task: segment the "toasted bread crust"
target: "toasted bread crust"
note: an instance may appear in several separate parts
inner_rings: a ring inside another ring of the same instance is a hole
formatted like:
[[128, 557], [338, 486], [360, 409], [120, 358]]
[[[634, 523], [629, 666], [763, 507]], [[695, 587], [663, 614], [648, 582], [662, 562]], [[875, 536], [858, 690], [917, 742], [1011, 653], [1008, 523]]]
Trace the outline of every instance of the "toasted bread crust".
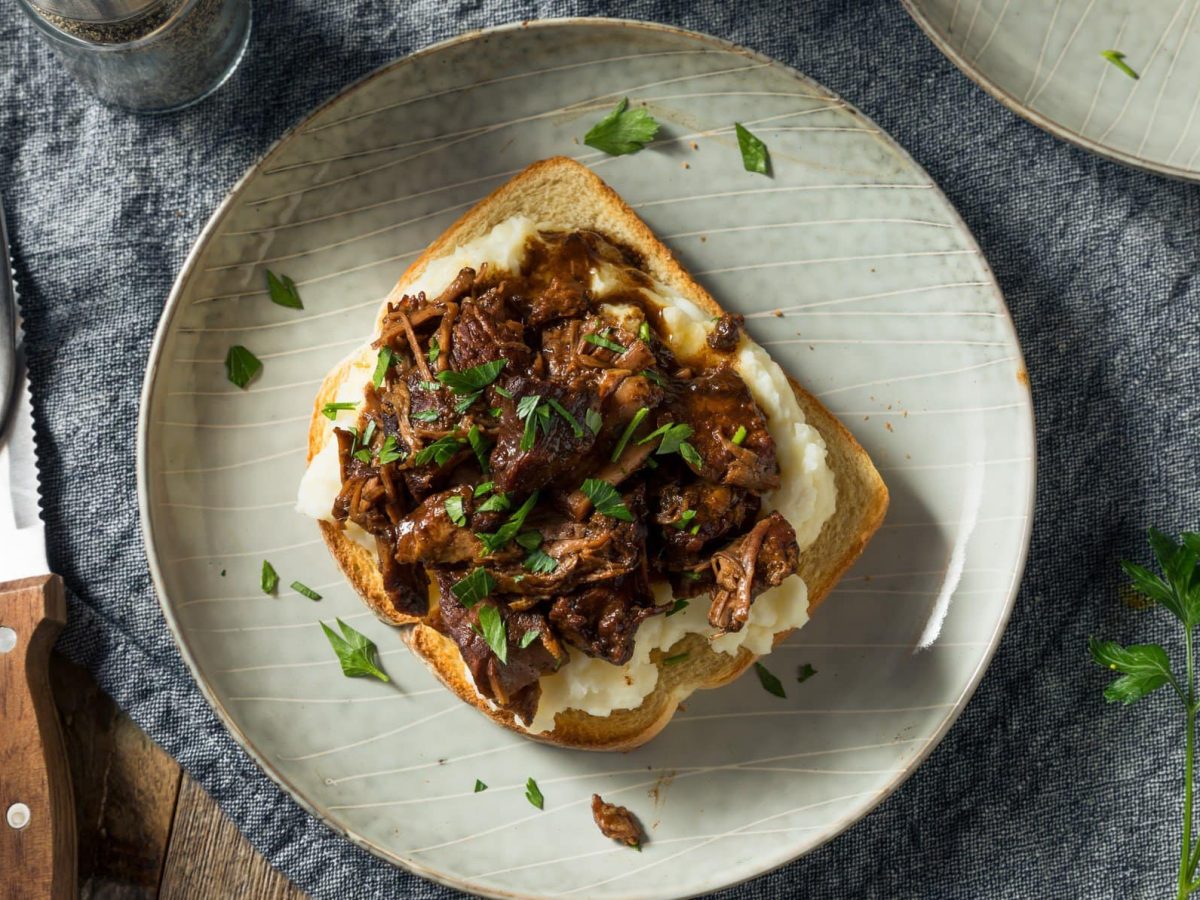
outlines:
[[[697, 689], [719, 687], [739, 677], [757, 658], [743, 647], [735, 656], [713, 651], [702, 635], [688, 634], [656, 658], [688, 651], [684, 663], [660, 668], [658, 684], [636, 709], [618, 710], [600, 718], [575, 709], [558, 713], [553, 730], [537, 735], [524, 730], [508, 711], [497, 708], [481, 697], [466, 674], [458, 647], [434, 629], [396, 611], [385, 595], [374, 554], [346, 537], [336, 525], [320, 522], [324, 538], [340, 568], [373, 612], [387, 623], [404, 626], [400, 636], [450, 690], [501, 725], [540, 741], [579, 749], [627, 751], [653, 738], [670, 720], [680, 702]], [[548, 228], [593, 230], [639, 251], [650, 274], [716, 317], [724, 311], [713, 298], [689, 276], [670, 251], [612, 189], [587, 168], [567, 158], [557, 157], [534, 163], [472, 208], [427, 248], [403, 274], [389, 299], [397, 299], [431, 262], [515, 215], [526, 215]], [[837, 489], [837, 507], [814, 543], [801, 554], [799, 574], [807, 584], [810, 613], [820, 604], [863, 549], [884, 518], [889, 494], [870, 458], [844, 426], [818, 400], [789, 378], [805, 418], [823, 437]], [[319, 451], [332, 427], [319, 411], [335, 397], [353, 362], [349, 359], [329, 373], [317, 394], [309, 436], [309, 460]], [[777, 633], [776, 644], [790, 632]]]

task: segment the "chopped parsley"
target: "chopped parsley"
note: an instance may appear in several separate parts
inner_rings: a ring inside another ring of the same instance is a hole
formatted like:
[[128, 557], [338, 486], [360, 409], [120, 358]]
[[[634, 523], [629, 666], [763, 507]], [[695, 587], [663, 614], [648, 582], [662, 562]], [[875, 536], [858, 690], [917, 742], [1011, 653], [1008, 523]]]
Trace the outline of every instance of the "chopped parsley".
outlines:
[[474, 488], [473, 496], [476, 498], [482, 497], [491, 492], [494, 488], [494, 482], [489, 480], [489, 481], [482, 482]]
[[463, 527], [466, 525], [467, 521], [464, 509], [464, 502], [462, 496], [456, 495], [447, 498], [444, 502], [444, 507], [448, 516], [456, 526]]
[[644, 342], [649, 342], [651, 338], [652, 334], [650, 326], [647, 321], [643, 320], [639, 326], [637, 334], [639, 339]]
[[670, 610], [665, 613], [666, 616], [671, 616], [682, 611], [688, 607], [689, 603], [688, 599], [676, 598]]
[[355, 402], [333, 402], [324, 404], [322, 410], [322, 414], [331, 421], [336, 419], [338, 412], [342, 411], [353, 410], [359, 405]]
[[550, 419], [550, 407], [542, 404], [542, 399], [540, 395], [526, 395], [517, 403], [517, 417], [524, 421], [525, 425], [522, 437], [519, 444], [519, 449], [523, 452], [529, 451], [534, 446], [539, 426], [544, 433], [548, 433], [551, 426]]
[[544, 798], [534, 779], [531, 776], [527, 781], [525, 795], [530, 804], [531, 804], [540, 810], [544, 810]]
[[658, 386], [665, 387], [667, 383], [665, 378], [661, 375], [653, 370], [648, 369], [643, 371], [639, 374]]
[[677, 451], [681, 443], [693, 434], [693, 429], [685, 424], [666, 423], [639, 441], [639, 445], [649, 443], [659, 437], [660, 443], [656, 453], [662, 455], [670, 454]]
[[445, 464], [466, 446], [466, 442], [456, 435], [452, 434], [440, 438], [418, 452], [414, 459], [415, 465], [422, 466], [432, 462], [439, 467]]
[[543, 536], [540, 531], [532, 530], [519, 534], [515, 539], [516, 543], [523, 548], [527, 550], [534, 550], [542, 544], [543, 540]]
[[225, 364], [228, 380], [243, 389], [263, 368], [261, 361], [250, 351], [242, 345], [235, 345], [230, 347], [226, 357]]
[[735, 123], [735, 130], [745, 170], [751, 172], [765, 175], [769, 175], [769, 155], [766, 145], [748, 130], [739, 123]]
[[763, 688], [768, 692], [780, 698], [786, 698], [786, 694], [782, 684], [779, 679], [764, 666], [759, 662], [755, 662], [755, 671]]
[[539, 548], [535, 548], [527, 557], [522, 564], [525, 569], [536, 574], [548, 574], [555, 571], [558, 564], [557, 560], [552, 557]]
[[538, 493], [534, 492], [529, 497], [509, 518], [495, 533], [476, 533], [475, 536], [483, 543], [486, 554], [490, 554], [501, 548], [515, 537], [520, 532], [529, 513], [537, 502]]
[[744, 425], [739, 425], [731, 440], [734, 445], [741, 446], [747, 436], [747, 430]]
[[395, 435], [388, 435], [385, 439], [378, 455], [378, 461], [380, 465], [385, 465], [407, 458], [407, 452], [397, 448]]
[[698, 470], [703, 468], [703, 461], [694, 447], [689, 443], [685, 441], [680, 443], [678, 449], [681, 457], [694, 469]]
[[607, 350], [620, 354], [626, 352], [627, 348], [605, 336], [609, 333], [609, 329], [606, 329], [600, 333], [586, 335], [584, 340], [589, 343]]
[[654, 138], [661, 126], [644, 108], [629, 109], [629, 101], [626, 96], [612, 110], [589, 129], [584, 138], [584, 143], [609, 155], [616, 156], [636, 153]]
[[482, 396], [482, 391], [477, 391], [463, 397], [455, 403], [454, 409], [457, 414], [462, 415], [469, 409], [471, 405]]
[[438, 373], [436, 377], [440, 383], [449, 387], [457, 394], [462, 395], [472, 394], [482, 390], [492, 383], [498, 376], [507, 363], [507, 359], [498, 359], [461, 371], [446, 370]]
[[480, 780], [476, 779], [474, 787], [474, 792], [477, 793], [488, 790], [488, 785], [484, 783]]
[[622, 454], [633, 435], [636, 430], [649, 413], [649, 407], [641, 407], [636, 412], [624, 430], [610, 457], [612, 462], [616, 462]]
[[539, 629], [530, 629], [523, 634], [519, 642], [519, 646], [521, 649], [525, 649], [537, 639], [541, 633]]
[[466, 576], [451, 586], [451, 591], [466, 609], [470, 609], [489, 595], [495, 586], [495, 579], [483, 568], [476, 568]]
[[374, 387], [379, 388], [393, 362], [394, 354], [390, 347], [384, 346], [380, 350], [372, 377], [372, 383]]
[[365, 448], [362, 448], [354, 452], [353, 457], [366, 464], [370, 464], [372, 460], [372, 455], [369, 449]]
[[295, 591], [313, 601], [320, 601], [323, 597], [318, 593], [304, 584], [298, 581], [293, 581], [290, 586]]
[[260, 583], [262, 592], [269, 595], [274, 593], [278, 585], [279, 579], [278, 574], [269, 561], [264, 560], [262, 564], [261, 579]]
[[579, 423], [569, 411], [557, 400], [553, 398], [547, 398], [546, 403], [566, 421], [571, 428], [575, 438], [583, 437], [583, 430]]
[[1100, 55], [1130, 78], [1137, 80], [1140, 78], [1139, 74], [1125, 62], [1126, 55], [1124, 52], [1110, 49], [1102, 51]]
[[341, 631], [341, 636], [323, 622], [319, 623], [338, 658], [344, 675], [351, 677], [370, 676], [384, 682], [390, 682], [389, 678], [379, 667], [375, 660], [376, 646], [369, 638], [347, 625], [341, 619], [335, 619]]
[[266, 274], [270, 298], [273, 303], [287, 308], [298, 309], [304, 308], [294, 281], [288, 276], [277, 276], [268, 269]]
[[437, 421], [440, 418], [441, 412], [435, 408], [425, 409], [409, 415], [412, 420], [425, 423]]
[[440, 355], [440, 349], [439, 342], [436, 336], [433, 336], [430, 340], [427, 355], [427, 360], [430, 365], [436, 365]]
[[485, 640], [502, 664], [507, 664], [507, 651], [508, 647], [507, 636], [504, 621], [497, 607], [489, 604], [480, 607], [478, 617], [481, 633]]
[[692, 509], [686, 509], [681, 513], [680, 517], [674, 524], [677, 530], [683, 531], [688, 528], [692, 521], [696, 516], [696, 510]]
[[603, 423], [602, 417], [597, 410], [589, 408], [585, 414], [585, 424], [593, 434], [597, 434], [601, 428]]
[[468, 442], [481, 468], [481, 472], [485, 475], [490, 473], [488, 454], [490, 447], [488, 440], [482, 434], [478, 426], [473, 425], [468, 433]]
[[798, 671], [797, 682], [802, 683], [818, 673], [810, 663], [805, 663], [799, 667]]
[[625, 505], [616, 489], [609, 483], [600, 479], [591, 478], [584, 481], [580, 489], [592, 502], [598, 512], [623, 521], [632, 522], [634, 518]]
[[509, 400], [513, 399], [513, 395], [500, 385], [493, 385], [493, 390], [500, 396]]
[[489, 497], [477, 508], [477, 512], [502, 512], [511, 508], [511, 501], [507, 493], [496, 493]]

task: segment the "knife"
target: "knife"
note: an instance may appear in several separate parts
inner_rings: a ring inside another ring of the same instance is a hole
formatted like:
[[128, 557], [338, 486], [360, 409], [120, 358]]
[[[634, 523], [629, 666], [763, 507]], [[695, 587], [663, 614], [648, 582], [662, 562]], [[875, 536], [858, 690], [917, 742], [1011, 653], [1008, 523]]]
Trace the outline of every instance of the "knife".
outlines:
[[62, 579], [50, 573], [46, 555], [44, 526], [40, 516], [31, 401], [16, 317], [16, 292], [9, 260], [7, 238], [0, 209], [0, 341], [0, 411], [5, 414], [0, 423], [0, 880], [0, 891], [14, 897], [65, 899], [76, 895], [76, 839], [73, 797], [61, 729], [49, 682], [48, 662], [53, 641], [67, 618]]

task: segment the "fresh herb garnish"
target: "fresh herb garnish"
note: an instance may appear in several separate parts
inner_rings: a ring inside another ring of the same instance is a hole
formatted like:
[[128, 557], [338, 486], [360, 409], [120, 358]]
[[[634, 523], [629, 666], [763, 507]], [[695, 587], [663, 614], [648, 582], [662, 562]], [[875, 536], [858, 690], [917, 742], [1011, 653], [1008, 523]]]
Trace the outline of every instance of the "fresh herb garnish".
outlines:
[[692, 467], [698, 470], [703, 468], [703, 460], [693, 446], [689, 443], [685, 441], [680, 443], [678, 449], [681, 457]]
[[533, 508], [537, 501], [538, 493], [534, 492], [529, 497], [509, 518], [495, 533], [476, 533], [475, 535], [484, 545], [485, 553], [490, 554], [502, 547], [514, 538], [520, 531], [528, 514]]
[[488, 786], [480, 780], [476, 779], [474, 787], [474, 792], [477, 793], [488, 790]]
[[541, 633], [539, 629], [530, 629], [523, 634], [519, 642], [519, 648], [524, 649], [531, 645], [540, 635]]
[[471, 405], [482, 396], [482, 391], [477, 391], [463, 397], [455, 403], [454, 410], [459, 415], [464, 414]]
[[735, 130], [745, 170], [754, 173], [767, 175], [769, 168], [769, 156], [766, 145], [748, 130], [739, 123], [735, 123]]
[[663, 665], [669, 666], [678, 664], [686, 660], [689, 656], [689, 652], [684, 652], [673, 656], [665, 657], [662, 661]]
[[509, 400], [513, 399], [513, 395], [500, 385], [493, 385], [493, 390], [500, 396]]
[[492, 407], [488, 410], [490, 415], [495, 418], [500, 418], [503, 413], [503, 409], [499, 407]]
[[461, 395], [472, 394], [482, 390], [492, 383], [498, 376], [508, 361], [504, 358], [495, 360], [461, 371], [446, 370], [438, 373], [436, 377], [439, 382], [449, 387], [457, 394]]
[[626, 352], [627, 348], [620, 344], [604, 336], [609, 331], [606, 328], [603, 333], [599, 333], [586, 335], [584, 339], [586, 342], [619, 354]]
[[396, 439], [395, 435], [388, 435], [385, 439], [378, 455], [378, 463], [381, 465], [386, 465], [406, 458], [407, 454], [406, 452], [397, 448]]
[[547, 398], [546, 403], [566, 421], [571, 428], [575, 438], [583, 437], [583, 429], [571, 413], [557, 400], [553, 398]]
[[366, 464], [370, 464], [372, 460], [372, 455], [369, 449], [361, 448], [353, 453], [353, 457]]
[[486, 475], [490, 473], [488, 454], [490, 447], [488, 440], [483, 435], [478, 426], [473, 425], [468, 433], [468, 442], [472, 449], [480, 466], [482, 474]]
[[[536, 440], [538, 421], [539, 405], [541, 401], [540, 395], [530, 395], [522, 396], [518, 402], [516, 412], [519, 420], [523, 420], [525, 424], [523, 433], [518, 448], [523, 452], [531, 450]], [[548, 411], [547, 409], [545, 419], [548, 425]]]
[[610, 457], [611, 462], [616, 462], [623, 452], [636, 430], [649, 413], [649, 407], [640, 407], [636, 412], [624, 430]]
[[370, 419], [365, 427], [362, 438], [362, 444], [367, 447], [371, 444], [377, 428], [377, 423], [375, 419]]
[[780, 698], [786, 698], [786, 694], [782, 684], [779, 679], [764, 666], [760, 662], [755, 662], [755, 670], [761, 685], [768, 692]]
[[484, 605], [479, 608], [478, 619], [483, 637], [502, 664], [507, 664], [507, 635], [503, 619], [498, 609], [492, 605]]
[[809, 663], [805, 663], [799, 667], [797, 679], [797, 683], [802, 683], [817, 674], [817, 670]]
[[440, 349], [439, 342], [436, 336], [432, 336], [430, 340], [427, 352], [427, 360], [430, 365], [436, 365], [440, 355]]
[[744, 425], [739, 425], [730, 441], [735, 445], [740, 446], [744, 441], [747, 436], [747, 430]]
[[301, 582], [297, 581], [293, 581], [290, 586], [293, 590], [309, 599], [313, 601], [320, 601], [323, 597], [318, 593]]
[[655, 452], [659, 455], [666, 455], [678, 451], [682, 443], [693, 434], [693, 430], [689, 425], [682, 423], [668, 423], [660, 427], [639, 441], [639, 444], [646, 444], [657, 438], [661, 438], [659, 446]]
[[443, 386], [439, 382], [435, 381], [417, 380], [417, 387], [424, 391], [433, 392], [437, 392], [441, 390]]
[[344, 675], [351, 677], [371, 676], [388, 683], [390, 678], [375, 663], [376, 645], [364, 635], [347, 625], [340, 619], [335, 619], [341, 631], [340, 636], [322, 621], [320, 624], [338, 658]]
[[410, 419], [420, 422], [433, 422], [438, 420], [441, 414], [439, 410], [435, 408], [431, 408], [410, 414]]
[[598, 411], [590, 408], [585, 412], [585, 424], [593, 434], [597, 434], [601, 428], [603, 423], [602, 417]]
[[696, 516], [696, 510], [692, 509], [686, 509], [681, 513], [680, 517], [674, 524], [677, 529], [681, 531], [685, 530]]
[[1125, 62], [1126, 55], [1124, 52], [1110, 49], [1101, 51], [1100, 55], [1129, 77], [1135, 80], [1139, 79], [1139, 74]]
[[664, 614], [668, 617], [680, 612], [688, 607], [689, 603], [688, 599], [679, 598], [675, 598], [672, 608]]
[[640, 374], [656, 385], [661, 387], [665, 387], [667, 383], [666, 379], [662, 375], [652, 370], [648, 369], [642, 371]]
[[647, 321], [643, 320], [639, 325], [637, 333], [639, 339], [644, 342], [649, 342], [651, 338], [652, 334], [650, 326]]
[[691, 571], [684, 571], [679, 573], [682, 578], [691, 581], [698, 581], [703, 577], [699, 572]]
[[627, 96], [621, 100], [611, 111], [589, 129], [584, 138], [584, 143], [609, 155], [616, 156], [634, 153], [640, 150], [655, 137], [660, 127], [658, 122], [643, 108], [630, 109]]
[[532, 551], [527, 557], [522, 564], [524, 568], [536, 574], [548, 574], [555, 571], [558, 564], [557, 560], [549, 555], [539, 548]]
[[483, 568], [477, 568], [462, 579], [451, 586], [451, 591], [466, 609], [470, 609], [489, 595], [495, 586], [495, 579]]
[[623, 521], [632, 522], [634, 518], [621, 499], [620, 495], [612, 485], [600, 479], [591, 478], [584, 481], [580, 489], [592, 502], [598, 512]]
[[527, 780], [525, 796], [527, 800], [534, 806], [540, 810], [544, 810], [544, 798], [534, 779], [531, 777]]
[[489, 480], [489, 481], [482, 482], [474, 488], [473, 496], [476, 498], [482, 497], [491, 492], [494, 488], [494, 482]]
[[463, 449], [466, 444], [464, 440], [456, 435], [452, 434], [440, 438], [418, 452], [414, 458], [415, 466], [423, 466], [433, 461], [436, 466], [442, 466]]
[[394, 356], [392, 349], [387, 346], [383, 346], [380, 350], [372, 377], [372, 383], [375, 388], [379, 388], [392, 364]]
[[294, 281], [288, 276], [277, 276], [268, 269], [266, 275], [271, 302], [281, 306], [294, 309], [303, 309], [303, 305]]
[[1125, 560], [1120, 564], [1131, 580], [1133, 590], [1155, 604], [1164, 608], [1183, 626], [1185, 675], [1182, 680], [1175, 675], [1165, 649], [1157, 644], [1121, 646], [1113, 642], [1089, 638], [1089, 651], [1095, 662], [1121, 674], [1105, 688], [1104, 695], [1109, 702], [1132, 704], [1168, 684], [1183, 706], [1185, 726], [1183, 823], [1180, 861], [1177, 871], [1177, 897], [1183, 898], [1200, 888], [1196, 872], [1200, 857], [1200, 842], [1194, 829], [1194, 785], [1193, 781], [1196, 717], [1200, 707], [1200, 699], [1195, 678], [1194, 631], [1200, 620], [1200, 533], [1184, 532], [1177, 540], [1153, 528], [1149, 532], [1149, 542], [1165, 578], [1142, 566]]
[[478, 508], [476, 512], [500, 512], [505, 511], [511, 508], [511, 501], [507, 493], [495, 493], [484, 501]]
[[324, 404], [321, 413], [331, 421], [335, 419], [339, 411], [354, 410], [358, 404], [354, 402], [334, 402]]
[[444, 508], [448, 516], [456, 526], [463, 527], [466, 525], [467, 521], [464, 509], [464, 502], [462, 496], [456, 495], [447, 498], [444, 502]]
[[532, 530], [519, 534], [515, 539], [516, 543], [524, 549], [531, 551], [539, 547], [543, 541], [543, 536], [540, 531]]
[[243, 389], [262, 369], [262, 363], [252, 352], [242, 345], [235, 345], [230, 347], [225, 362], [228, 380]]
[[278, 586], [279, 578], [277, 573], [269, 561], [264, 560], [262, 564], [261, 577], [261, 589], [264, 594], [273, 594]]

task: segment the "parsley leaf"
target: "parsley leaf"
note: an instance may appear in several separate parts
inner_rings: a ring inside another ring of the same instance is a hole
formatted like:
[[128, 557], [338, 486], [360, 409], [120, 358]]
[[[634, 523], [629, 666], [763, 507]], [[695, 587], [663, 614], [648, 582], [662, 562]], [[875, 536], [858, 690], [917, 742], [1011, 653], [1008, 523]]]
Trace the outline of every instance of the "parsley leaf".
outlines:
[[476, 499], [482, 497], [491, 492], [494, 488], [494, 482], [489, 480], [489, 481], [482, 482], [475, 486], [473, 495]]
[[613, 156], [631, 154], [640, 150], [655, 137], [660, 127], [658, 122], [643, 108], [630, 109], [627, 96], [619, 102], [616, 107], [589, 129], [584, 138], [585, 144]]
[[1139, 74], [1125, 62], [1126, 55], [1124, 52], [1110, 49], [1101, 51], [1100, 55], [1129, 77], [1135, 80], [1139, 79]]
[[600, 479], [591, 478], [584, 481], [580, 489], [592, 502], [599, 513], [624, 521], [631, 522], [635, 519], [623, 502], [617, 490], [609, 483]]
[[506, 399], [512, 400], [514, 398], [512, 394], [500, 385], [494, 385], [493, 388], [496, 394]]
[[540, 531], [532, 530], [519, 534], [515, 539], [516, 543], [524, 549], [532, 551], [541, 545], [543, 541], [543, 536]]
[[649, 369], [647, 369], [640, 372], [639, 374], [656, 385], [664, 388], [667, 384], [666, 379], [656, 371]]
[[261, 589], [264, 594], [273, 594], [278, 586], [279, 578], [277, 572], [267, 560], [264, 560], [262, 564], [261, 579]]
[[739, 123], [735, 123], [735, 130], [742, 158], [744, 169], [749, 172], [767, 175], [769, 174], [769, 156], [766, 145], [748, 130]]
[[474, 792], [477, 793], [488, 790], [488, 786], [480, 780], [476, 779], [474, 787]]
[[671, 609], [664, 614], [668, 617], [680, 612], [688, 607], [689, 603], [688, 599], [676, 598]]
[[333, 402], [324, 404], [322, 410], [322, 414], [331, 421], [335, 419], [339, 411], [353, 410], [359, 405], [355, 402]]
[[674, 527], [681, 531], [685, 530], [696, 516], [696, 510], [692, 509], [685, 509], [681, 514], [679, 519], [674, 523]]
[[754, 666], [756, 673], [763, 688], [768, 692], [780, 698], [786, 698], [786, 693], [780, 680], [765, 667], [757, 661]]
[[538, 424], [537, 412], [541, 399], [540, 395], [531, 395], [522, 396], [518, 402], [516, 412], [519, 419], [524, 421], [525, 425], [522, 437], [519, 443], [519, 448], [522, 452], [526, 452], [532, 448], [535, 442]]
[[440, 354], [440, 349], [439, 342], [436, 336], [432, 336], [430, 340], [427, 352], [427, 360], [430, 365], [436, 365]]
[[682, 443], [694, 433], [692, 428], [686, 424], [668, 423], [641, 440], [639, 444], [649, 443], [657, 437], [662, 437], [656, 454], [665, 455], [678, 451]]
[[818, 673], [810, 663], [805, 663], [799, 667], [797, 679], [797, 683], [802, 683]]
[[290, 586], [295, 591], [313, 601], [320, 601], [323, 596], [299, 581], [293, 581]]
[[534, 492], [529, 497], [509, 518], [495, 533], [476, 533], [475, 535], [483, 544], [486, 555], [493, 553], [513, 539], [520, 531], [528, 514], [533, 508], [537, 501], [538, 493]]
[[432, 408], [409, 414], [411, 420], [425, 423], [437, 421], [441, 414], [439, 410], [435, 408]]
[[385, 465], [407, 458], [407, 453], [397, 448], [395, 435], [388, 435], [385, 439], [378, 456], [378, 464]]
[[649, 413], [648, 407], [640, 407], [636, 412], [624, 430], [610, 457], [611, 462], [616, 462], [623, 452], [636, 430]]
[[438, 439], [418, 452], [414, 459], [415, 466], [422, 466], [432, 462], [439, 467], [445, 464], [466, 446], [466, 442], [456, 435], [452, 434]]
[[457, 394], [464, 395], [480, 391], [492, 383], [498, 376], [507, 363], [506, 359], [501, 358], [461, 371], [446, 370], [438, 373], [436, 377], [440, 383], [449, 387]]
[[335, 619], [341, 631], [340, 636], [322, 621], [320, 624], [338, 658], [344, 675], [351, 677], [371, 676], [388, 683], [390, 678], [380, 669], [375, 660], [376, 645], [364, 635], [347, 625], [340, 619]]
[[473, 425], [468, 433], [468, 442], [472, 449], [480, 466], [482, 474], [486, 475], [490, 473], [488, 451], [490, 448], [490, 444], [486, 438], [482, 434], [478, 426]]
[[463, 527], [467, 524], [467, 520], [464, 510], [464, 504], [463, 497], [459, 495], [455, 495], [445, 499], [444, 504], [444, 508], [448, 516], [456, 526]]
[[501, 512], [510, 509], [512, 504], [508, 494], [503, 492], [494, 494], [488, 498], [478, 507], [477, 512]]
[[593, 434], [597, 434], [601, 428], [603, 423], [602, 417], [598, 411], [593, 409], [589, 408], [585, 414], [585, 424], [591, 430]]
[[268, 269], [266, 273], [267, 283], [271, 301], [276, 304], [287, 308], [298, 309], [304, 308], [294, 281], [288, 276], [277, 276]]
[[527, 781], [525, 795], [530, 804], [531, 804], [540, 810], [544, 810], [544, 798], [534, 779], [531, 776]]
[[602, 334], [590, 334], [585, 336], [584, 340], [588, 343], [619, 354], [626, 352], [627, 348], [620, 344], [606, 337]]
[[519, 642], [519, 646], [521, 649], [525, 649], [537, 639], [541, 633], [539, 629], [530, 629], [523, 634]]
[[250, 351], [246, 347], [239, 345], [230, 346], [225, 362], [228, 380], [243, 389], [263, 368], [261, 361]]
[[451, 586], [451, 591], [466, 609], [470, 609], [489, 595], [495, 586], [495, 579], [483, 568], [476, 568], [466, 576]]
[[689, 656], [688, 651], [675, 655], [663, 658], [662, 662], [664, 666], [669, 666], [676, 665], [685, 661]]
[[565, 420], [571, 428], [575, 438], [583, 437], [583, 429], [571, 413], [557, 400], [553, 398], [547, 398], [546, 403]]
[[353, 457], [362, 462], [368, 464], [372, 461], [372, 456], [370, 450], [365, 448], [363, 448], [354, 452]]
[[478, 617], [483, 637], [502, 664], [507, 664], [507, 635], [503, 619], [497, 607], [489, 604], [480, 607]]
[[744, 441], [747, 436], [747, 431], [744, 425], [739, 425], [732, 438], [731, 441], [734, 445], [740, 446]]
[[522, 564], [524, 568], [536, 574], [548, 574], [555, 571], [558, 564], [557, 560], [552, 557], [539, 548], [535, 548], [527, 557]]
[[380, 351], [377, 358], [377, 362], [372, 377], [372, 383], [374, 387], [379, 388], [392, 364], [394, 356], [393, 352], [390, 347], [384, 346]]
[[681, 456], [693, 469], [698, 470], [703, 469], [703, 461], [694, 447], [689, 443], [685, 441], [679, 444], [679, 452]]
[[1089, 650], [1095, 662], [1110, 669], [1121, 672], [1122, 676], [1111, 682], [1105, 689], [1104, 696], [1110, 702], [1133, 703], [1168, 683], [1175, 682], [1165, 650], [1159, 645], [1132, 645], [1123, 648], [1115, 642], [1098, 640], [1089, 637]]
[[457, 414], [461, 415], [465, 413], [482, 395], [482, 391], [477, 391], [463, 397], [455, 403], [454, 409]]
[[643, 320], [639, 325], [637, 333], [639, 340], [645, 342], [649, 342], [652, 336], [652, 332], [648, 321]]

